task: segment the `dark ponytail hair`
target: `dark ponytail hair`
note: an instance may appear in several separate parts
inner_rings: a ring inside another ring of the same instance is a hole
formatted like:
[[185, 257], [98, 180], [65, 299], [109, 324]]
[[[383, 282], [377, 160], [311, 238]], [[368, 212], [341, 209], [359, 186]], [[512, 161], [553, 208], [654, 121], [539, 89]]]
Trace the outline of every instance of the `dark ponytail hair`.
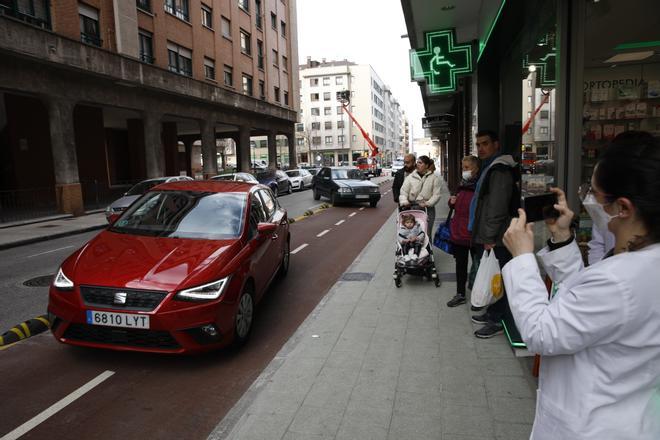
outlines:
[[607, 195], [607, 199], [613, 201], [620, 197], [628, 198], [634, 205], [640, 218], [649, 233], [646, 237], [639, 237], [635, 243], [631, 243], [631, 249], [642, 247], [647, 244], [660, 242], [660, 142], [647, 132], [639, 131], [628, 131], [617, 136], [600, 157], [594, 175], [594, 180], [601, 191]]
[[429, 167], [430, 167], [434, 165], [434, 161], [427, 156], [425, 155], [421, 155], [423, 156], [419, 156], [419, 157], [417, 160], [421, 161]]

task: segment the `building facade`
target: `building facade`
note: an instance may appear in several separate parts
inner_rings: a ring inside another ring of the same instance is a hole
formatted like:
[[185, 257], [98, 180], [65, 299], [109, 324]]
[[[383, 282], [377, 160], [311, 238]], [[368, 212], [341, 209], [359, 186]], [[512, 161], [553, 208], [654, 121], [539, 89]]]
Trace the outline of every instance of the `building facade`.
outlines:
[[250, 137], [264, 135], [268, 142], [268, 164], [276, 166], [275, 140], [278, 135], [290, 138], [292, 149], [298, 110], [298, 93], [296, 0], [142, 0], [118, 2], [112, 0], [0, 2], [0, 126], [0, 161], [3, 167], [0, 179], [0, 203], [5, 216], [0, 221], [12, 220], [7, 214], [34, 216], [39, 205], [46, 211], [80, 214], [125, 191], [126, 186], [145, 178], [166, 175], [193, 174], [193, 165], [202, 163], [204, 177], [218, 173], [219, 166], [232, 162], [242, 171], [251, 167]]
[[390, 90], [377, 75], [370, 65], [359, 65], [346, 60], [342, 61], [314, 61], [308, 58], [307, 64], [300, 66], [300, 105], [301, 111], [300, 122], [296, 128], [296, 141], [300, 161], [312, 164], [339, 165], [352, 165], [360, 156], [368, 156], [370, 152], [367, 141], [362, 135], [359, 129], [342, 108], [342, 104], [337, 99], [337, 91], [350, 91], [350, 111], [378, 147], [381, 161], [390, 161], [402, 147], [402, 109]]

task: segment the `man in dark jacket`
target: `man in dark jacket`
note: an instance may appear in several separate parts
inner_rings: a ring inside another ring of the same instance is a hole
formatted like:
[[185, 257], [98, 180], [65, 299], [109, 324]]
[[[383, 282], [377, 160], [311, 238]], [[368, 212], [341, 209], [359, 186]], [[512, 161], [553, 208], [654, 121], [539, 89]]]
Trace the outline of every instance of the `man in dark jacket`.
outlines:
[[[469, 228], [479, 259], [485, 250], [493, 250], [501, 268], [513, 257], [503, 245], [502, 238], [510, 223], [512, 200], [518, 193], [515, 189], [516, 182], [514, 178], [516, 164], [511, 155], [502, 155], [500, 151], [500, 143], [496, 133], [489, 130], [481, 130], [476, 135], [476, 142], [478, 155], [482, 162], [481, 174], [475, 189], [475, 193], [470, 206]], [[475, 336], [479, 338], [489, 338], [503, 332], [501, 320], [508, 310], [508, 303], [505, 292], [502, 298], [488, 308], [484, 314], [472, 316], [472, 322], [484, 326], [475, 332]]]
[[392, 190], [395, 202], [398, 206], [399, 202], [400, 190], [406, 177], [415, 170], [416, 159], [415, 155], [411, 154], [406, 154], [404, 157], [404, 164], [403, 168], [399, 169], [394, 175], [394, 181], [392, 186]]

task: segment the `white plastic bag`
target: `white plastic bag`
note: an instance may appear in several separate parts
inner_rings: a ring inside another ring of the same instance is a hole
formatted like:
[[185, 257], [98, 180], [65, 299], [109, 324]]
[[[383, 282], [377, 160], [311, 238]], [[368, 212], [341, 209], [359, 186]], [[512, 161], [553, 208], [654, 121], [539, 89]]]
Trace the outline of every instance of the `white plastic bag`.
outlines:
[[494, 251], [490, 251], [484, 250], [475, 279], [471, 294], [471, 304], [476, 307], [484, 307], [494, 303], [502, 297], [504, 291], [500, 267]]

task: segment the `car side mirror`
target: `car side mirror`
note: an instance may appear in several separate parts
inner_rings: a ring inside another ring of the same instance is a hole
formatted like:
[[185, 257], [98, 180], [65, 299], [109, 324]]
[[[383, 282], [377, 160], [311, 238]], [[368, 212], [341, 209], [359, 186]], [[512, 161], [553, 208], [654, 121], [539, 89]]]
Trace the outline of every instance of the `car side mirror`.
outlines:
[[110, 214], [112, 215], [108, 216], [107, 220], [109, 224], [110, 225], [112, 226], [120, 216], [120, 214]]
[[257, 230], [260, 235], [265, 235], [273, 233], [277, 230], [277, 224], [264, 222], [262, 222], [257, 225]]

